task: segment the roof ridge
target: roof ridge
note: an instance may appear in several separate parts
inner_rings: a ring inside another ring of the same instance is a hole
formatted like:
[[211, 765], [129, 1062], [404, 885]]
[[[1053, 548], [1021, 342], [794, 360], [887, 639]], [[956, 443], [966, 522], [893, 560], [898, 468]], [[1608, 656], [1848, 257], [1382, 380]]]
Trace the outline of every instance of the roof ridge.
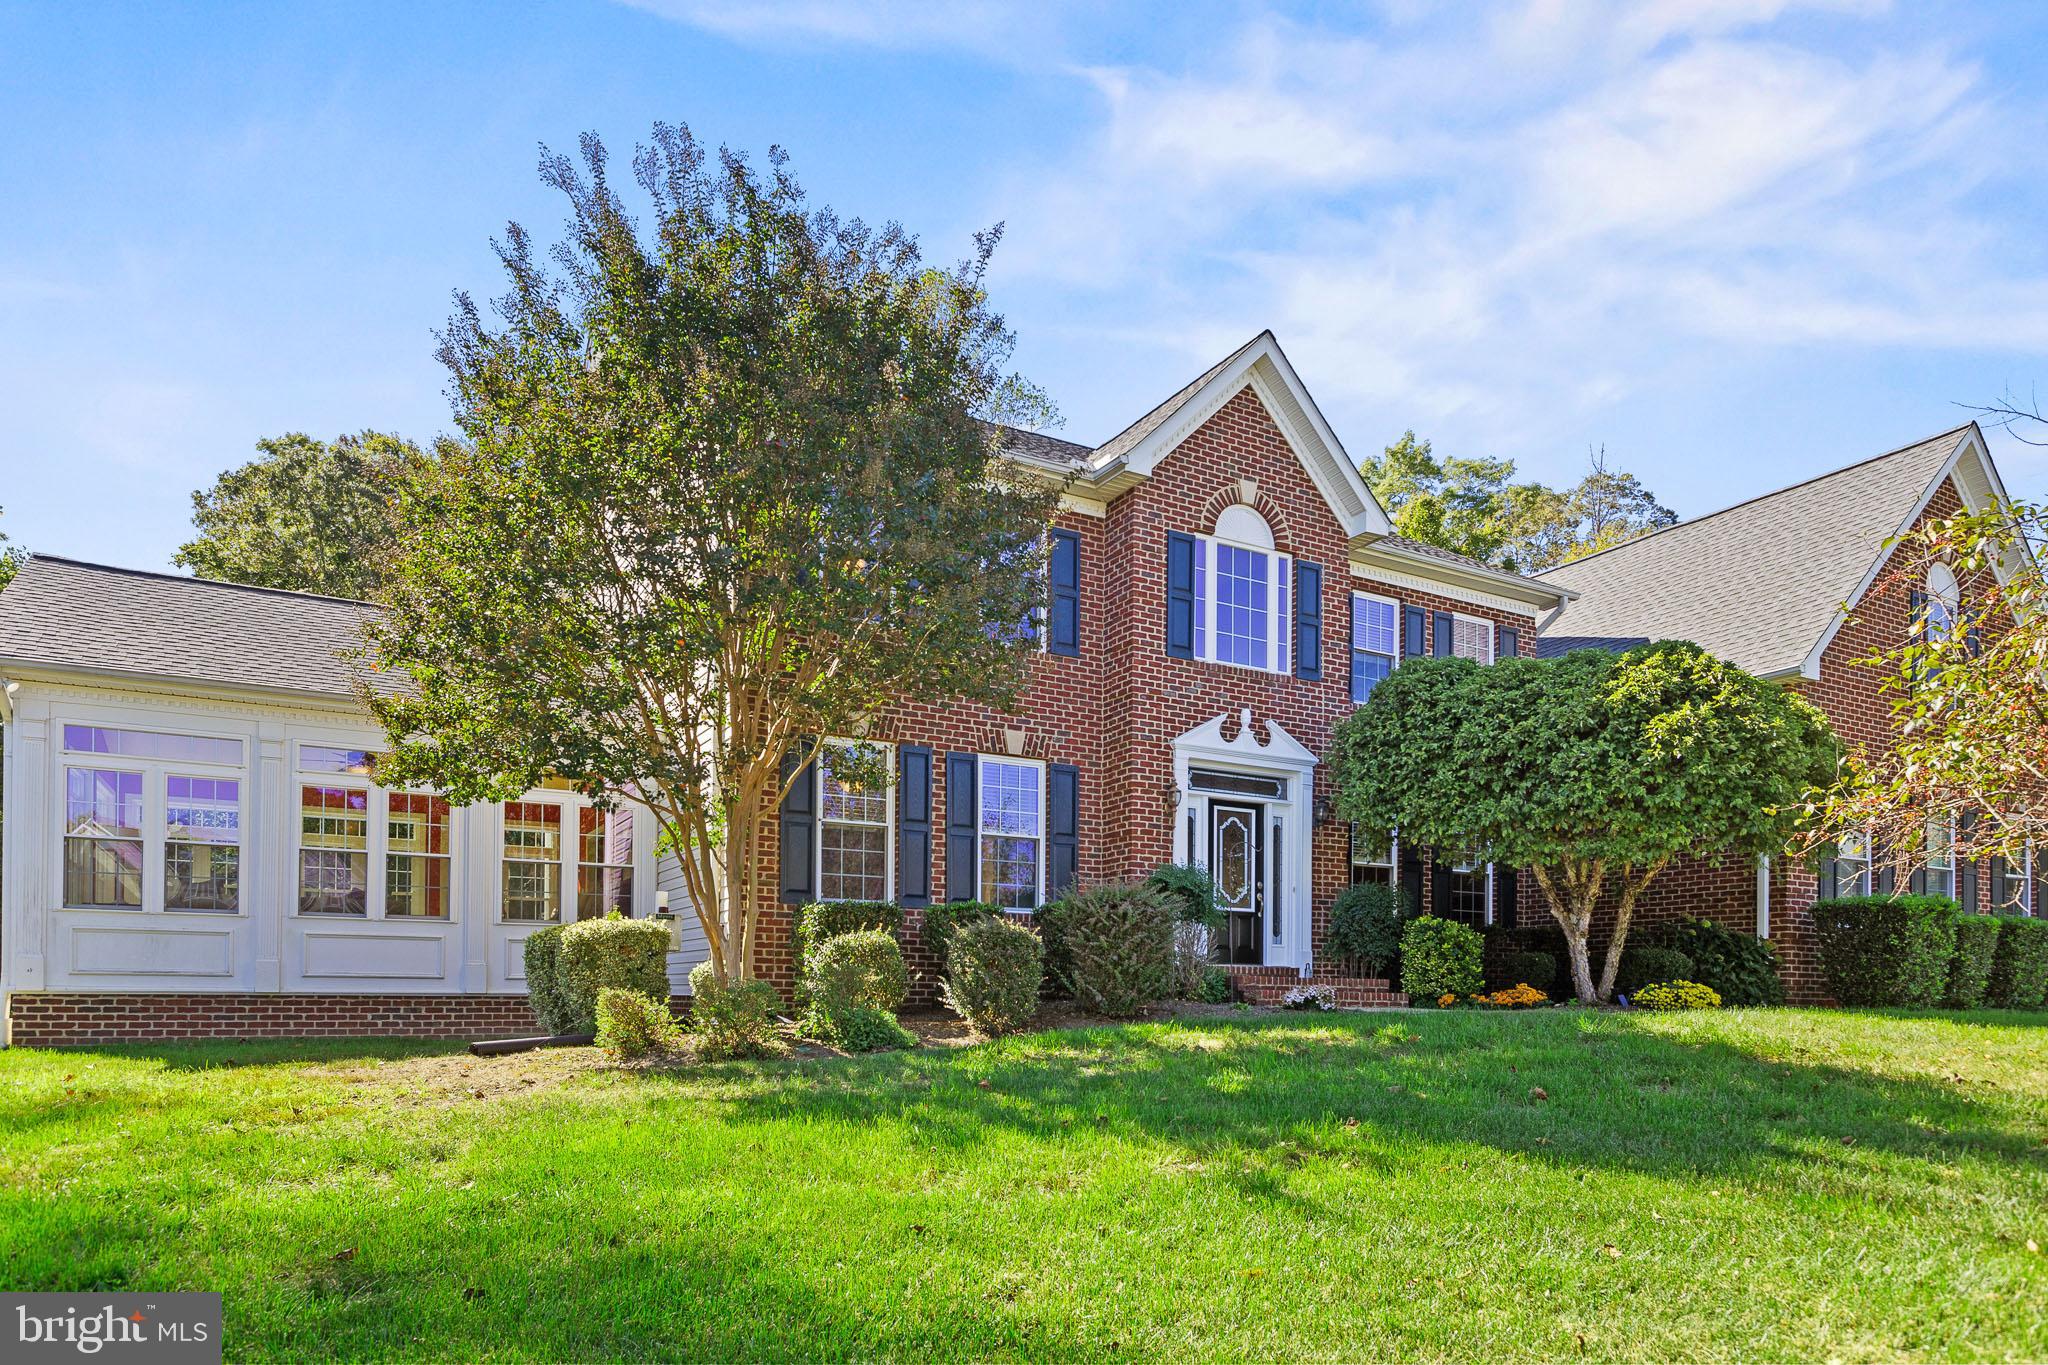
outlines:
[[1111, 437], [1093, 448], [1092, 454], [1099, 456], [1101, 452], [1113, 446], [1164, 410], [1174, 410], [1245, 352], [1257, 344], [1261, 339], [1272, 335], [1271, 328], [1263, 328], [1257, 333], [1146, 410]]
[[28, 560], [63, 564], [75, 567], [184, 584], [196, 584], [221, 587], [243, 592], [267, 594], [275, 596], [333, 602], [342, 604], [380, 609], [379, 604], [369, 600], [258, 585], [114, 565], [67, 556], [37, 552], [30, 555]]
[[1963, 433], [1977, 425], [1973, 419], [1961, 425], [1924, 437], [1871, 457], [1818, 474], [1631, 538], [1620, 543], [1546, 569], [1544, 574], [1553, 574], [1621, 550], [1636, 547], [1665, 534], [1689, 528], [1711, 519], [1908, 452], [1931, 443]]

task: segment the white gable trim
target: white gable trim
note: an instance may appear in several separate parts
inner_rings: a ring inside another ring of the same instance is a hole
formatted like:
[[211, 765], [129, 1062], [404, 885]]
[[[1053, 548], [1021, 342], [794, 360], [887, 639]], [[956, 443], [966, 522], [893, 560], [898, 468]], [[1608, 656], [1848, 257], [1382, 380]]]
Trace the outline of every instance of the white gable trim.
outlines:
[[[1473, 590], [1439, 579], [1401, 572], [1352, 560], [1350, 570], [1353, 579], [1429, 594], [1526, 618], [1533, 622], [1538, 618], [1539, 608], [1531, 603]], [[1561, 602], [1557, 610], [1563, 610]]]
[[1160, 462], [1245, 388], [1252, 388], [1280, 430], [1348, 537], [1388, 535], [1393, 531], [1390, 523], [1272, 335], [1264, 333], [1184, 404], [1176, 415], [1141, 440], [1117, 462], [1134, 475], [1148, 478]]
[[[1954, 452], [1945, 461], [1874, 558], [1872, 563], [1842, 606], [1836, 610], [1830, 622], [1797, 671], [1797, 677], [1818, 682], [1822, 658], [1853, 612], [1876, 582], [1896, 547], [1890, 542], [1910, 531], [1945, 482], [1952, 480], [1965, 507], [1974, 512], [2006, 497], [2005, 489], [1977, 425], [1973, 422]], [[2002, 583], [2009, 577], [2011, 565], [1994, 566]], [[1781, 676], [1792, 676], [1789, 669]]]

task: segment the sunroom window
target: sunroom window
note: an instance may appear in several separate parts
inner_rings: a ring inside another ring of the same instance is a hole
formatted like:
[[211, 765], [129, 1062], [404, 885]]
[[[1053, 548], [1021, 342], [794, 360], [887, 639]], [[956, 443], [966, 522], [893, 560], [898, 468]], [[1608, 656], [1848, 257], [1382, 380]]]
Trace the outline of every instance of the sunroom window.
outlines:
[[64, 900], [68, 906], [99, 908], [138, 908], [142, 907], [143, 827], [143, 776], [139, 773], [104, 769], [71, 768], [67, 772]]
[[300, 786], [300, 848], [299, 913], [366, 916], [369, 891], [369, 793], [367, 789], [308, 784]]
[[553, 922], [561, 919], [562, 835], [562, 806], [552, 802], [507, 802], [503, 808], [502, 915], [506, 921]]
[[238, 910], [241, 840], [239, 779], [171, 775], [166, 783], [165, 907], [172, 910], [231, 912]]
[[63, 769], [63, 904], [68, 908], [231, 913], [240, 911], [244, 741], [235, 738], [181, 734], [81, 723], [61, 725], [62, 749], [91, 759]]
[[388, 917], [443, 919], [449, 916], [451, 863], [450, 808], [446, 800], [424, 793], [393, 792], [388, 794], [385, 912]]
[[607, 914], [631, 915], [633, 878], [632, 859], [633, 815], [625, 809], [606, 811], [588, 805], [578, 810], [577, 919], [601, 918]]

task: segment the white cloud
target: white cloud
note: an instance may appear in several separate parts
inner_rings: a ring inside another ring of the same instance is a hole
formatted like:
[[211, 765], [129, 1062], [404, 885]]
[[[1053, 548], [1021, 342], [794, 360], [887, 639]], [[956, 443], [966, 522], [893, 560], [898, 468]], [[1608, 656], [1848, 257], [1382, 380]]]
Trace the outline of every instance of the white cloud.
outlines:
[[1052, 4], [1004, 3], [1000, 0], [948, 0], [944, 3], [924, 3], [919, 0], [623, 0], [635, 8], [739, 40], [766, 43], [796, 41], [823, 44], [848, 44], [888, 49], [953, 48], [1012, 58], [1025, 37], [1042, 38], [1055, 24], [1057, 6]]

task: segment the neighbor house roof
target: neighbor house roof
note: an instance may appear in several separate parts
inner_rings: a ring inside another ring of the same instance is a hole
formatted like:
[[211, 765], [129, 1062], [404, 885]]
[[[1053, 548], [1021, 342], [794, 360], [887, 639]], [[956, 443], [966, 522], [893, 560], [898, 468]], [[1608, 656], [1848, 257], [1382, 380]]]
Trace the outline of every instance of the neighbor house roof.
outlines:
[[[358, 669], [347, 656], [363, 646], [362, 625], [379, 610], [363, 602], [104, 566], [45, 555], [31, 556], [0, 596], [0, 671], [12, 666], [183, 681], [235, 688], [350, 696]], [[394, 679], [372, 674], [372, 683], [381, 691], [397, 691]]]
[[1665, 529], [1545, 572], [1545, 580], [1579, 594], [1540, 645], [1545, 656], [1588, 645], [1620, 648], [1647, 640], [1684, 639], [1762, 677], [1803, 671], [1833, 628], [1843, 603], [1857, 599], [1881, 559], [1887, 539], [1901, 532], [1966, 445], [1982, 444], [1972, 423], [1869, 460]]

